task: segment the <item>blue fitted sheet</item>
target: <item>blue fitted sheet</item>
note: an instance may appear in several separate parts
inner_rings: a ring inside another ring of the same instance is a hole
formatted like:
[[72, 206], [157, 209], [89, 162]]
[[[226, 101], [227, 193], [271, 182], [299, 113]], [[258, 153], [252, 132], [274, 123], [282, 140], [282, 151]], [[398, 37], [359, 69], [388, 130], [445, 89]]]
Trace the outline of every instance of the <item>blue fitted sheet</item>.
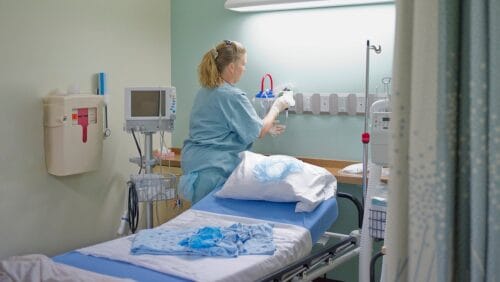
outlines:
[[191, 207], [194, 209], [222, 214], [246, 217], [296, 225], [301, 226], [309, 230], [312, 238], [312, 242], [316, 242], [321, 236], [335, 221], [338, 215], [338, 208], [336, 198], [332, 198], [323, 202], [313, 212], [299, 213], [295, 212], [296, 203], [283, 203], [260, 201], [236, 200], [232, 199], [218, 198], [213, 195], [217, 190], [213, 191], [203, 199]]
[[[310, 230], [312, 241], [316, 242], [321, 236], [335, 221], [338, 215], [337, 200], [333, 198], [323, 202], [313, 212], [307, 213], [294, 213], [296, 203], [282, 203], [259, 201], [251, 201], [227, 199], [215, 198], [214, 191], [199, 202], [192, 206], [193, 209], [222, 214], [246, 217], [291, 224], [302, 226]], [[116, 277], [129, 278], [138, 281], [189, 281], [187, 280], [123, 262], [84, 255], [75, 251], [71, 251], [54, 257], [53, 260], [57, 262], [91, 271]]]

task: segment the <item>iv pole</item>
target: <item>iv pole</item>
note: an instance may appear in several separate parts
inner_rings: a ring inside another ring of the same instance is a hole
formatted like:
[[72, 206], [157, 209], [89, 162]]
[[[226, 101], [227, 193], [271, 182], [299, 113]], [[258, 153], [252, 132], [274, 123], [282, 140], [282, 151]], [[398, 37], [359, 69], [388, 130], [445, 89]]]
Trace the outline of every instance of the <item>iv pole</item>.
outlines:
[[362, 180], [363, 196], [363, 200], [362, 202], [364, 206], [367, 190], [368, 179], [367, 175], [368, 165], [368, 145], [370, 140], [370, 136], [368, 132], [368, 125], [369, 107], [368, 103], [369, 99], [368, 100], [369, 94], [369, 78], [370, 50], [373, 49], [377, 55], [381, 53], [381, 46], [370, 45], [370, 41], [367, 39], [366, 56], [366, 60], [365, 83], [365, 102], [364, 125], [364, 132], [362, 133], [363, 153], [363, 163]]
[[[367, 39], [366, 52], [365, 93], [365, 102], [364, 125], [364, 132], [362, 133], [363, 153], [363, 174], [362, 178], [363, 188], [363, 223], [361, 229], [361, 235], [359, 265], [359, 281], [365, 282], [369, 280], [368, 275], [369, 271], [366, 270], [369, 268], [372, 245], [372, 240], [369, 235], [369, 220], [368, 222], [370, 204], [368, 198], [369, 193], [368, 192], [368, 147], [370, 140], [370, 135], [368, 132], [368, 121], [370, 105], [369, 104], [369, 68], [370, 50], [374, 50], [377, 55], [381, 52], [381, 46], [370, 45], [370, 41]], [[371, 176], [375, 176], [373, 170]]]

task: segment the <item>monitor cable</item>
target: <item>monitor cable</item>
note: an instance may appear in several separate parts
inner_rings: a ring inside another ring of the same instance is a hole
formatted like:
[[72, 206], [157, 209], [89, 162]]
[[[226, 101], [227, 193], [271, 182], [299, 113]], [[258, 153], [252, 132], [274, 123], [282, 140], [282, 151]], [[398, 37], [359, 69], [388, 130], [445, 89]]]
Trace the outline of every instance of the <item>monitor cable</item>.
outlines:
[[140, 148], [139, 144], [134, 131], [135, 130], [131, 129], [131, 132], [133, 136], [139, 155], [140, 159], [140, 165], [139, 163], [140, 168], [138, 174], [141, 174], [143, 165], [143, 159], [142, 152]]
[[127, 184], [129, 189], [128, 194], [128, 221], [130, 230], [133, 234], [137, 230], [139, 218], [138, 198], [137, 191], [135, 185], [132, 181], [128, 181]]

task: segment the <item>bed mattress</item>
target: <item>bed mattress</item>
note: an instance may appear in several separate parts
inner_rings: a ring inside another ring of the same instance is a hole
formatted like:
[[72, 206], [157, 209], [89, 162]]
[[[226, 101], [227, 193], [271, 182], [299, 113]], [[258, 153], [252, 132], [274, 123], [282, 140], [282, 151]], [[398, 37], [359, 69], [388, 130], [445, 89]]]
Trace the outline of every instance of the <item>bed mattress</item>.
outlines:
[[[238, 217], [246, 217], [254, 219], [299, 226], [309, 230], [311, 241], [316, 242], [321, 236], [335, 221], [338, 215], [338, 211], [337, 202], [335, 198], [330, 199], [324, 202], [316, 209], [312, 212], [308, 213], [295, 213], [295, 203], [280, 203], [260, 201], [250, 201], [226, 199], [215, 198], [214, 191], [191, 208], [191, 210]], [[172, 275], [167, 274], [125, 262], [106, 258], [86, 255], [77, 251], [73, 251], [53, 257], [54, 261], [87, 270], [116, 277], [127, 278], [133, 279], [137, 281], [189, 281], [191, 280]]]

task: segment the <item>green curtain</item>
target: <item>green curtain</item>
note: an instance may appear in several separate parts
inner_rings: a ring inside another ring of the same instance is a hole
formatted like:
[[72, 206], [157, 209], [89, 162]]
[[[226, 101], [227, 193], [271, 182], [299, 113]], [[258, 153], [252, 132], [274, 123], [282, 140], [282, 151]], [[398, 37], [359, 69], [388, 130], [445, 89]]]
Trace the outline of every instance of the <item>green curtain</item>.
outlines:
[[439, 1], [431, 0], [401, 0], [396, 2], [396, 32], [394, 70], [391, 160], [392, 168], [390, 181], [386, 245], [388, 252], [386, 259], [386, 281], [500, 281], [500, 219], [500, 197], [500, 0]]

